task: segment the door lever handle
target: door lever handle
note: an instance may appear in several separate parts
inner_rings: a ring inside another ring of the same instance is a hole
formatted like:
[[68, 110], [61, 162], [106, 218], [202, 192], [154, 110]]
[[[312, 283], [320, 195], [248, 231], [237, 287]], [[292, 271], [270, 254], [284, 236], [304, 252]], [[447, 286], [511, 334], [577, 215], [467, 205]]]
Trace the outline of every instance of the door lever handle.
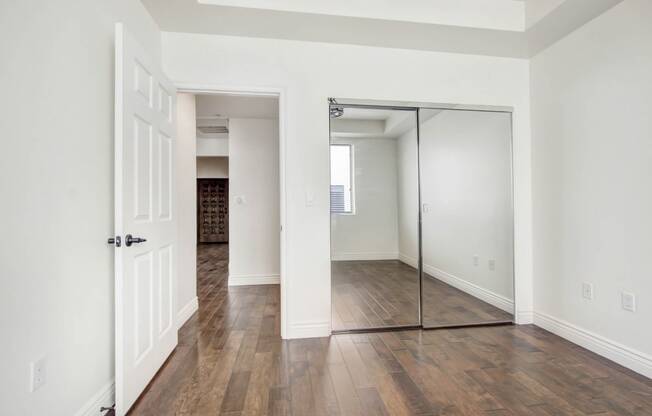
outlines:
[[130, 234], [127, 234], [125, 237], [125, 245], [129, 247], [130, 246], [133, 244], [142, 243], [147, 241], [146, 239], [138, 237], [134, 237]]

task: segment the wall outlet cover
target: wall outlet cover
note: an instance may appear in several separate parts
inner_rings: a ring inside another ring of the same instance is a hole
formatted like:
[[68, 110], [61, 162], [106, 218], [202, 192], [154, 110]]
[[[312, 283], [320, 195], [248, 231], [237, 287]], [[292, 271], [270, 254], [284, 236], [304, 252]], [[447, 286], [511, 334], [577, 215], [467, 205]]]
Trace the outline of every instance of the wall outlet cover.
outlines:
[[46, 381], [46, 366], [47, 362], [45, 357], [43, 357], [38, 360], [30, 363], [30, 392], [34, 392], [44, 385]]
[[587, 282], [583, 282], [582, 285], [582, 297], [588, 300], [592, 300], [593, 298], [593, 286], [592, 284]]
[[488, 266], [489, 270], [495, 270], [496, 263], [495, 259], [489, 259], [488, 262]]

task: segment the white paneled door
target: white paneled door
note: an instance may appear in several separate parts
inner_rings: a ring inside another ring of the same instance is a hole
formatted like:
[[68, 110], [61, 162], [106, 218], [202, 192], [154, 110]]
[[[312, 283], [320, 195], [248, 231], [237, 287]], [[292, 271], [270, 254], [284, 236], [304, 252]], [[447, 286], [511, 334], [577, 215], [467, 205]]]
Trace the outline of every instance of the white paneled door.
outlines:
[[121, 416], [126, 413], [177, 345], [177, 329], [175, 321], [176, 287], [176, 215], [174, 203], [174, 159], [176, 127], [176, 90], [163, 74], [159, 66], [121, 24], [116, 24], [115, 110], [115, 233], [116, 237], [115, 264], [116, 415]]

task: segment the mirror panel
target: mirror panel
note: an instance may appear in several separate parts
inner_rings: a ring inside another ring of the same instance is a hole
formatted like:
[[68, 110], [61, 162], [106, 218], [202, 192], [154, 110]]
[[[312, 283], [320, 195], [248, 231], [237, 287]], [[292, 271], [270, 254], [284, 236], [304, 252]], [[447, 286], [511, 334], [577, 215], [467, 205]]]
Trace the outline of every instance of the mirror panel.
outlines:
[[511, 156], [511, 114], [503, 112], [419, 109], [419, 157], [420, 163], [423, 327], [437, 327], [480, 324], [512, 321], [514, 304], [513, 269], [513, 220]]
[[359, 108], [331, 106], [330, 139], [331, 187], [331, 273], [332, 295], [332, 331], [409, 326], [419, 325], [418, 220], [417, 118], [415, 110], [397, 110], [382, 108]]

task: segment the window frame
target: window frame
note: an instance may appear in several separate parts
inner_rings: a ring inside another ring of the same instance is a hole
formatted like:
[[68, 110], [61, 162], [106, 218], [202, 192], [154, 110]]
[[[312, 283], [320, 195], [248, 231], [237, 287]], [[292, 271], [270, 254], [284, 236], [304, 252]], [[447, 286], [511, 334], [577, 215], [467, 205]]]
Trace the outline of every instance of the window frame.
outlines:
[[343, 147], [348, 147], [349, 151], [349, 182], [351, 207], [349, 211], [333, 212], [330, 203], [330, 186], [329, 189], [329, 210], [332, 215], [356, 215], [355, 190], [355, 171], [354, 156], [355, 148], [353, 143], [331, 143], [329, 145], [329, 184], [331, 180], [333, 166], [332, 165], [332, 147], [338, 146]]

